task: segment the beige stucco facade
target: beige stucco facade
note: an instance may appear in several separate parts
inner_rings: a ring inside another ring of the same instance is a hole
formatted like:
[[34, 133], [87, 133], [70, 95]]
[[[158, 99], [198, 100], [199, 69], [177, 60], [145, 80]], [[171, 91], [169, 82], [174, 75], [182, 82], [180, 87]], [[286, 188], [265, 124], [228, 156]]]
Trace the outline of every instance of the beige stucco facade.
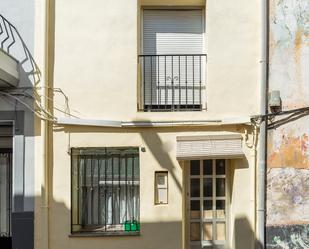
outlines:
[[[49, 17], [48, 29], [44, 31], [42, 11], [44, 7], [41, 3], [37, 3], [37, 39], [42, 41], [47, 33], [48, 54], [38, 41], [36, 54], [43, 67], [45, 54], [47, 67], [43, 69], [44, 78], [51, 88], [59, 88], [67, 95], [70, 114], [86, 119], [125, 121], [131, 122], [138, 121], [156, 122], [161, 121], [189, 121], [235, 119], [258, 114], [259, 108], [259, 48], [260, 40], [258, 27], [260, 18], [258, 1], [237, 0], [232, 2], [222, 1], [171, 0], [167, 1], [146, 0], [90, 1], [50, 1], [47, 13]], [[47, 156], [49, 201], [48, 210], [48, 226], [43, 218], [45, 210], [41, 201], [42, 169], [42, 156], [41, 138], [37, 137], [35, 189], [36, 196], [35, 215], [35, 248], [40, 249], [47, 233], [48, 245], [50, 249], [83, 249], [116, 248], [129, 249], [133, 248], [150, 249], [188, 249], [187, 195], [188, 162], [176, 159], [176, 137], [181, 136], [192, 136], [238, 134], [242, 136], [242, 146], [245, 156], [240, 159], [229, 159], [227, 176], [229, 193], [228, 217], [228, 248], [254, 248], [255, 234], [255, 181], [256, 157], [252, 127], [247, 124], [230, 124], [222, 122], [164, 127], [113, 128], [77, 125], [54, 125], [51, 132], [47, 133], [49, 149]], [[205, 52], [208, 56], [205, 70], [206, 80], [206, 110], [190, 112], [146, 112], [138, 111], [140, 100], [140, 67], [138, 57], [140, 49], [141, 31], [141, 13], [144, 8], [155, 7], [162, 8], [203, 8], [205, 16]], [[141, 230], [139, 236], [105, 236], [71, 237], [71, 164], [70, 147], [123, 147], [125, 146], [144, 148], [140, 153], [140, 214]], [[154, 205], [154, 172], [164, 170], [169, 172], [169, 201], [167, 205]], [[67, 116], [53, 108], [69, 111], [62, 96], [57, 93], [49, 96], [53, 98], [52, 107], [55, 117]], [[37, 131], [41, 124], [37, 121]]]

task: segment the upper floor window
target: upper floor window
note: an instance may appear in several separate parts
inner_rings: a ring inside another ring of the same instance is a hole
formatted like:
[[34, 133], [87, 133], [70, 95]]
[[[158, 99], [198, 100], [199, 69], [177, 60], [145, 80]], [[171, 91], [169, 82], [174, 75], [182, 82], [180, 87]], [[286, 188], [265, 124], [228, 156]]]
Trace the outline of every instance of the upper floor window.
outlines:
[[74, 148], [72, 151], [72, 232], [75, 233], [87, 232], [104, 233], [108, 234], [118, 232], [139, 231], [139, 184], [140, 180], [139, 171], [139, 152], [138, 148]]
[[206, 56], [204, 53], [204, 19], [202, 10], [156, 10], [146, 9], [143, 11], [142, 32], [142, 53], [140, 56], [143, 111], [173, 111], [196, 110], [201, 110], [205, 101], [205, 72]]

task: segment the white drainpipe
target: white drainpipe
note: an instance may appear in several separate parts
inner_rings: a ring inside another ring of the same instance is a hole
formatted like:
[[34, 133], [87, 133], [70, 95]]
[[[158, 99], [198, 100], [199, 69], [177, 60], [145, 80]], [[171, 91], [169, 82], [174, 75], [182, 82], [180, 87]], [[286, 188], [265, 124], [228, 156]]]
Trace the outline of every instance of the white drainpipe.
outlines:
[[[265, 120], [263, 119], [260, 125], [259, 142], [259, 153], [257, 175], [257, 244], [256, 248], [261, 249], [265, 249], [265, 197], [266, 199], [265, 190], [266, 179], [265, 172], [266, 174], [267, 156], [267, 121], [265, 117]], [[268, 14], [269, 4], [268, 0], [261, 0], [261, 57], [260, 61], [261, 65], [261, 70], [260, 74], [261, 78], [260, 87], [260, 114], [263, 115], [267, 114], [267, 108], [268, 86], [268, 23]]]
[[[41, 120], [41, 127], [42, 149], [42, 171], [41, 194], [41, 249], [49, 249], [49, 188], [48, 159], [49, 161], [48, 155], [49, 145], [48, 147], [49, 120]], [[49, 8], [50, 0], [44, 0], [42, 8], [43, 6], [44, 13], [43, 17], [44, 21], [43, 28], [43, 36], [44, 46], [43, 57], [44, 57], [42, 69], [42, 89], [43, 95], [42, 102], [42, 106], [44, 110], [48, 110], [48, 99], [44, 96], [48, 96], [49, 76], [48, 70], [49, 52]]]

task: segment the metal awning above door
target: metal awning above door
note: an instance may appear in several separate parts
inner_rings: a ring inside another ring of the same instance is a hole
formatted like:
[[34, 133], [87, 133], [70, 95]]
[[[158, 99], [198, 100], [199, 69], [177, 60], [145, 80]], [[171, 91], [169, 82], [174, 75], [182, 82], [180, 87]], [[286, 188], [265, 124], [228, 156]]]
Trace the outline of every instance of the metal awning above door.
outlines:
[[241, 135], [235, 134], [230, 135], [218, 135], [196, 136], [177, 136], [177, 160], [185, 160], [205, 158], [240, 158], [244, 157], [244, 153], [242, 147], [242, 139]]

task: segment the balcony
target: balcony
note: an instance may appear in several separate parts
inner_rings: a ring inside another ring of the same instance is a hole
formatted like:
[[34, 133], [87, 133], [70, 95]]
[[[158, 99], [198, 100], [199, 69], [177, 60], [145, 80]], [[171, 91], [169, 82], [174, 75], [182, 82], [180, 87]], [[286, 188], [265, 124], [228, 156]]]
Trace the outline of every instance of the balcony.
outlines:
[[7, 53], [1, 49], [0, 50], [0, 88], [15, 87], [18, 85], [19, 80], [19, 76], [18, 61], [16, 60], [11, 56]]
[[0, 88], [16, 88], [20, 83], [20, 79], [27, 77], [31, 81], [34, 86], [38, 85], [40, 81], [41, 73], [31, 53], [27, 47], [26, 44], [15, 26], [8, 20], [0, 14]]
[[147, 112], [148, 111], [201, 111], [205, 102], [205, 76], [206, 54], [163, 54], [159, 55], [139, 55], [139, 59], [141, 68], [142, 104], [142, 110]]

